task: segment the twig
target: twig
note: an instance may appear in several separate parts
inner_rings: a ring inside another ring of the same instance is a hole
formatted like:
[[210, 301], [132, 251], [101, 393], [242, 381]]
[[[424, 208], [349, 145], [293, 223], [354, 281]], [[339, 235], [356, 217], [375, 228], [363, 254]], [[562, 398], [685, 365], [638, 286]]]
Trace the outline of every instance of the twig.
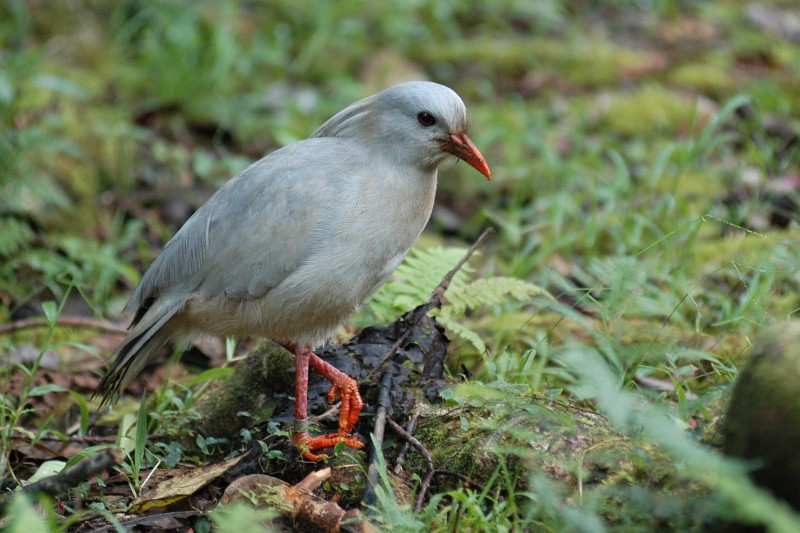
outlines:
[[[73, 316], [62, 316], [57, 317], [56, 324], [60, 326], [84, 328], [89, 328], [111, 333], [122, 334], [127, 334], [127, 329], [112, 322], [92, 318]], [[50, 323], [43, 317], [34, 317], [20, 320], [0, 325], [0, 335], [14, 332], [26, 329], [42, 327], [47, 327]]]
[[[162, 513], [136, 518], [118, 523], [123, 527], [123, 531], [133, 531], [136, 526], [147, 528], [149, 525], [152, 529], [147, 530], [162, 530], [168, 521], [170, 525], [176, 525], [175, 529], [182, 526], [186, 527], [177, 520], [206, 515], [203, 511], [194, 510], [188, 511], [181, 511]], [[115, 532], [120, 531], [114, 523], [106, 526], [90, 530], [86, 533], [97, 533]]]
[[[634, 376], [634, 382], [645, 387], [661, 392], [676, 393], [676, 384], [671, 381], [657, 379], [646, 376]], [[685, 391], [686, 399], [691, 401], [697, 399], [696, 395], [689, 391]]]
[[331, 477], [332, 470], [329, 466], [318, 471], [313, 471], [304, 478], [294, 486], [295, 489], [304, 491], [310, 494]]
[[141, 496], [146, 485], [161, 464], [161, 459], [158, 459], [157, 463], [155, 464], [139, 487], [139, 493]]
[[334, 416], [338, 414], [340, 410], [341, 406], [341, 402], [337, 402], [331, 406], [328, 410], [318, 415], [309, 418], [309, 424], [313, 425], [317, 424], [321, 421]]
[[468, 250], [462, 259], [456, 264], [454, 268], [447, 273], [440, 283], [434, 290], [429, 303], [433, 307], [440, 307], [442, 299], [452, 280], [458, 272], [470, 258], [479, 247], [495, 232], [494, 228], [490, 227], [485, 229]]
[[[22, 488], [23, 493], [42, 493], [51, 496], [55, 496], [78, 485], [84, 481], [114, 465], [119, 464], [124, 458], [120, 450], [112, 449], [106, 449], [95, 455], [82, 460], [73, 467], [58, 474], [43, 479]], [[4, 496], [0, 501], [0, 509], [4, 507], [8, 501], [9, 496]]]
[[432, 457], [430, 453], [424, 445], [412, 435], [404, 430], [400, 425], [390, 418], [387, 421], [393, 430], [420, 453], [425, 460], [428, 470], [427, 474], [420, 488], [414, 508], [414, 512], [420, 512], [424, 499], [429, 487], [434, 474], [434, 467]]
[[481, 491], [485, 490], [485, 486], [473, 480], [467, 476], [463, 474], [456, 472], [444, 470], [436, 470], [434, 473], [435, 476], [443, 475], [441, 476], [448, 476], [457, 478], [463, 481], [469, 485]]
[[[113, 436], [72, 435], [66, 436], [61, 436], [52, 434], [36, 435], [36, 430], [30, 430], [29, 432], [16, 430], [12, 430], [8, 433], [10, 439], [17, 439], [27, 441], [37, 441], [86, 444], [93, 445], [97, 444], [116, 443], [118, 436]], [[154, 440], [162, 437], [156, 434], [148, 434], [148, 440]], [[7, 431], [7, 426], [0, 426], [0, 431]]]
[[[394, 471], [396, 475], [400, 473], [405, 459], [406, 454], [410, 445], [408, 441], [405, 441], [395, 462]], [[419, 412], [415, 411], [412, 416], [410, 420], [406, 429], [409, 434], [412, 434], [419, 416]]]
[[391, 347], [387, 353], [373, 371], [365, 380], [370, 380], [378, 373], [384, 364], [396, 354], [399, 349], [405, 342], [423, 318], [431, 309], [440, 308], [444, 294], [455, 276], [474, 253], [488, 238], [495, 230], [490, 227], [485, 229], [468, 250], [462, 258], [444, 277], [434, 290], [431, 296], [427, 302], [413, 310], [413, 317], [411, 322], [403, 333]]
[[375, 446], [372, 451], [367, 472], [367, 487], [364, 494], [363, 499], [364, 504], [371, 505], [375, 503], [377, 499], [376, 487], [379, 483], [378, 463], [377, 459], [381, 449], [384, 438], [385, 429], [385, 425], [387, 418], [387, 411], [391, 409], [390, 392], [392, 384], [392, 375], [389, 373], [385, 373], [382, 379], [379, 393], [378, 404], [374, 425]]

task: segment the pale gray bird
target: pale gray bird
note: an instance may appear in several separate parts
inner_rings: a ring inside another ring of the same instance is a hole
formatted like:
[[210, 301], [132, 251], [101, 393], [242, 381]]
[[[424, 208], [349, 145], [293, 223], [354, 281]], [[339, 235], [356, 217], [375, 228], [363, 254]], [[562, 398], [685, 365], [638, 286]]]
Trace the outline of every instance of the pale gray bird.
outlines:
[[[491, 180], [491, 173], [482, 155], [467, 136], [466, 106], [453, 90], [432, 82], [402, 83], [353, 104], [329, 119], [307, 139], [281, 148], [256, 162], [227, 182], [186, 222], [147, 269], [125, 309], [135, 314], [128, 334], [115, 351], [115, 360], [98, 387], [105, 400], [113, 399], [130, 384], [165, 343], [204, 333], [225, 336], [272, 338], [296, 356], [295, 416], [300, 426], [294, 438], [309, 459], [321, 458], [311, 452], [342, 442], [357, 448], [364, 444], [349, 435], [363, 407], [356, 382], [315, 355], [311, 350], [330, 336], [338, 325], [385, 282], [409, 251], [429, 219], [435, 196], [438, 166], [451, 156], [459, 157]], [[331, 400], [337, 395], [342, 399], [338, 433], [311, 438], [306, 430], [308, 364], [332, 381]]]

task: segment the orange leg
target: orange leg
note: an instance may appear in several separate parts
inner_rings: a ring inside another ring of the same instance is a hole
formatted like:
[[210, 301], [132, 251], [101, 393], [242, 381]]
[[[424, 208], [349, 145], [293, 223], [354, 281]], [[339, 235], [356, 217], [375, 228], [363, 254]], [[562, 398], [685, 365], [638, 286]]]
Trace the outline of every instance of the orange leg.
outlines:
[[[348, 436], [357, 422], [363, 405], [355, 380], [319, 358], [312, 351], [310, 346], [298, 347], [292, 344], [284, 344], [284, 347], [293, 352], [296, 358], [295, 413], [296, 424], [300, 425], [294, 437], [295, 444], [303, 450], [303, 456], [315, 462], [327, 458], [325, 454], [314, 455], [313, 451], [333, 446], [343, 441], [347, 446], [359, 449], [365, 445], [359, 441]], [[309, 364], [333, 384], [327, 396], [331, 404], [337, 396], [341, 399], [341, 405], [338, 432], [334, 434], [323, 435], [311, 438], [307, 430], [307, 396]]]

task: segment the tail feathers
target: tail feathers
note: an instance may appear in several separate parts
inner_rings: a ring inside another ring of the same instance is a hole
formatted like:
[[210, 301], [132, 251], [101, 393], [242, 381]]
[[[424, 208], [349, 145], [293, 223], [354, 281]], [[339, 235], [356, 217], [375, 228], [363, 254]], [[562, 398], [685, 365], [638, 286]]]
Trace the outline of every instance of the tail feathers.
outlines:
[[118, 399], [120, 392], [126, 388], [141, 372], [160, 348], [166, 344], [173, 336], [173, 328], [165, 327], [167, 323], [181, 308], [181, 304], [172, 304], [165, 307], [156, 304], [145, 313], [140, 322], [135, 324], [122, 342], [115, 351], [115, 358], [110, 368], [101, 380], [95, 395], [102, 394], [102, 404], [113, 403]]

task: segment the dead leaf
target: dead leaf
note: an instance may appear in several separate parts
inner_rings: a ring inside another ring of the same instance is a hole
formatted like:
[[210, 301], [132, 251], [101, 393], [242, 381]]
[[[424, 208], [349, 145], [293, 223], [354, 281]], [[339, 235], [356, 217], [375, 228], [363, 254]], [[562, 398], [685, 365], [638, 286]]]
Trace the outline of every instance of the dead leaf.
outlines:
[[211, 464], [204, 467], [189, 470], [160, 483], [152, 490], [139, 496], [132, 504], [129, 510], [130, 514], [140, 514], [154, 509], [166, 507], [176, 503], [196, 493], [228, 471], [232, 467], [239, 463], [246, 454], [244, 454], [223, 462]]

